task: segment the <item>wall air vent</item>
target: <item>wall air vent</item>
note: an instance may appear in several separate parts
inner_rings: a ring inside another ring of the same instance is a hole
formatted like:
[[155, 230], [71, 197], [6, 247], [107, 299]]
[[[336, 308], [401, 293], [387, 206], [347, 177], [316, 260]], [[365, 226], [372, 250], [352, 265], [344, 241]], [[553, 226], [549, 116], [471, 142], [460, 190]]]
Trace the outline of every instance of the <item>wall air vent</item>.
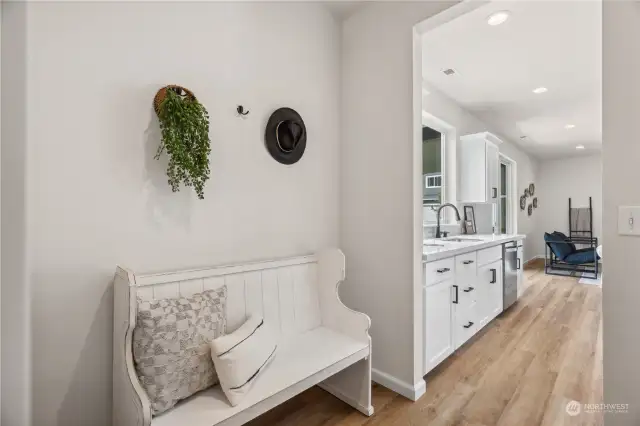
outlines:
[[442, 71], [445, 75], [450, 76], [456, 74], [456, 71], [454, 69], [450, 68], [446, 69], [445, 69]]

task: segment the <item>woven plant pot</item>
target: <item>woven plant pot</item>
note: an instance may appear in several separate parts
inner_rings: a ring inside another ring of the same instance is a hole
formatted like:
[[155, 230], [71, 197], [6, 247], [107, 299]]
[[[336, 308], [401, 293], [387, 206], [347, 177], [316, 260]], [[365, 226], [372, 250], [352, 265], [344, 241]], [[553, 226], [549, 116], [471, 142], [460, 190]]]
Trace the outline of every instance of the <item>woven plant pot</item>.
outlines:
[[154, 110], [159, 116], [160, 107], [166, 96], [167, 90], [174, 90], [177, 94], [181, 96], [188, 97], [193, 100], [197, 100], [195, 96], [190, 90], [178, 85], [169, 85], [160, 89], [156, 94], [153, 101]]

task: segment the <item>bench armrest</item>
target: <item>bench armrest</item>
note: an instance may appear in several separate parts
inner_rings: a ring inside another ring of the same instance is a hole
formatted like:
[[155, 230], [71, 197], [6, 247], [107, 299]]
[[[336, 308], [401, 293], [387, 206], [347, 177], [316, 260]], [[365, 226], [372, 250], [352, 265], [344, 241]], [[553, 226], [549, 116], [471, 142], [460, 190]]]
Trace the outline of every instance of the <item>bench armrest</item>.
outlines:
[[318, 289], [322, 322], [324, 326], [370, 345], [370, 337], [368, 331], [372, 321], [366, 314], [352, 310], [343, 304], [339, 296], [339, 287], [345, 278], [345, 257], [340, 249], [329, 249], [318, 254]]
[[134, 273], [118, 266], [114, 280], [114, 316], [113, 391], [113, 426], [151, 426], [151, 411], [149, 399], [141, 386], [135, 371], [132, 354], [132, 334], [135, 326], [137, 309], [135, 280]]

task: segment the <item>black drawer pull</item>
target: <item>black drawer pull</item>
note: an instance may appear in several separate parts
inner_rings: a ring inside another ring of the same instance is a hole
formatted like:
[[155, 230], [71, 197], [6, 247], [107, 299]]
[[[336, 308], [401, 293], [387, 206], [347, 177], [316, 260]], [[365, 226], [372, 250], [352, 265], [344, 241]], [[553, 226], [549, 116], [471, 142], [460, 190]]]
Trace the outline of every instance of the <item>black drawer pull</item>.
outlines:
[[443, 269], [438, 269], [437, 272], [440, 273], [445, 273], [450, 271], [450, 268], [441, 268]]
[[463, 264], [468, 265], [468, 264], [472, 264], [475, 262], [472, 260], [466, 260], [468, 261], [463, 261]]
[[521, 268], [521, 259], [519, 258], [517, 258], [517, 270], [520, 270]]
[[454, 304], [458, 304], [458, 287], [457, 285], [453, 285], [455, 292], [455, 298], [453, 302]]
[[462, 290], [467, 293], [473, 291], [474, 289], [474, 287], [467, 287], [469, 288]]
[[467, 329], [474, 325], [474, 324], [475, 323], [470, 321], [468, 324], [463, 326], [466, 330]]
[[492, 198], [495, 198], [493, 199], [497, 198], [497, 188], [493, 187], [495, 188], [492, 188], [493, 194], [492, 193]]
[[492, 281], [489, 282], [491, 283], [496, 283], [497, 279], [497, 270], [495, 269], [490, 269], [490, 270], [492, 273]]

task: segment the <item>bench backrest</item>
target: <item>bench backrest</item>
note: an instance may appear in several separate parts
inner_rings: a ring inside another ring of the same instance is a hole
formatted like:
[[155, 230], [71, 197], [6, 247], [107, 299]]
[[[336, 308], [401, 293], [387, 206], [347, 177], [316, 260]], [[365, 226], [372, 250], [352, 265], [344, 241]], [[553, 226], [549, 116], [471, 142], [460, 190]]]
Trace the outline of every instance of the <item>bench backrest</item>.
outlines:
[[135, 282], [137, 298], [147, 300], [188, 296], [210, 289], [227, 285], [227, 331], [231, 332], [239, 327], [251, 313], [258, 314], [264, 317], [266, 323], [283, 338], [315, 328], [321, 324], [321, 314], [318, 293], [318, 268], [316, 255], [281, 260], [167, 273], [140, 275], [135, 275]]

